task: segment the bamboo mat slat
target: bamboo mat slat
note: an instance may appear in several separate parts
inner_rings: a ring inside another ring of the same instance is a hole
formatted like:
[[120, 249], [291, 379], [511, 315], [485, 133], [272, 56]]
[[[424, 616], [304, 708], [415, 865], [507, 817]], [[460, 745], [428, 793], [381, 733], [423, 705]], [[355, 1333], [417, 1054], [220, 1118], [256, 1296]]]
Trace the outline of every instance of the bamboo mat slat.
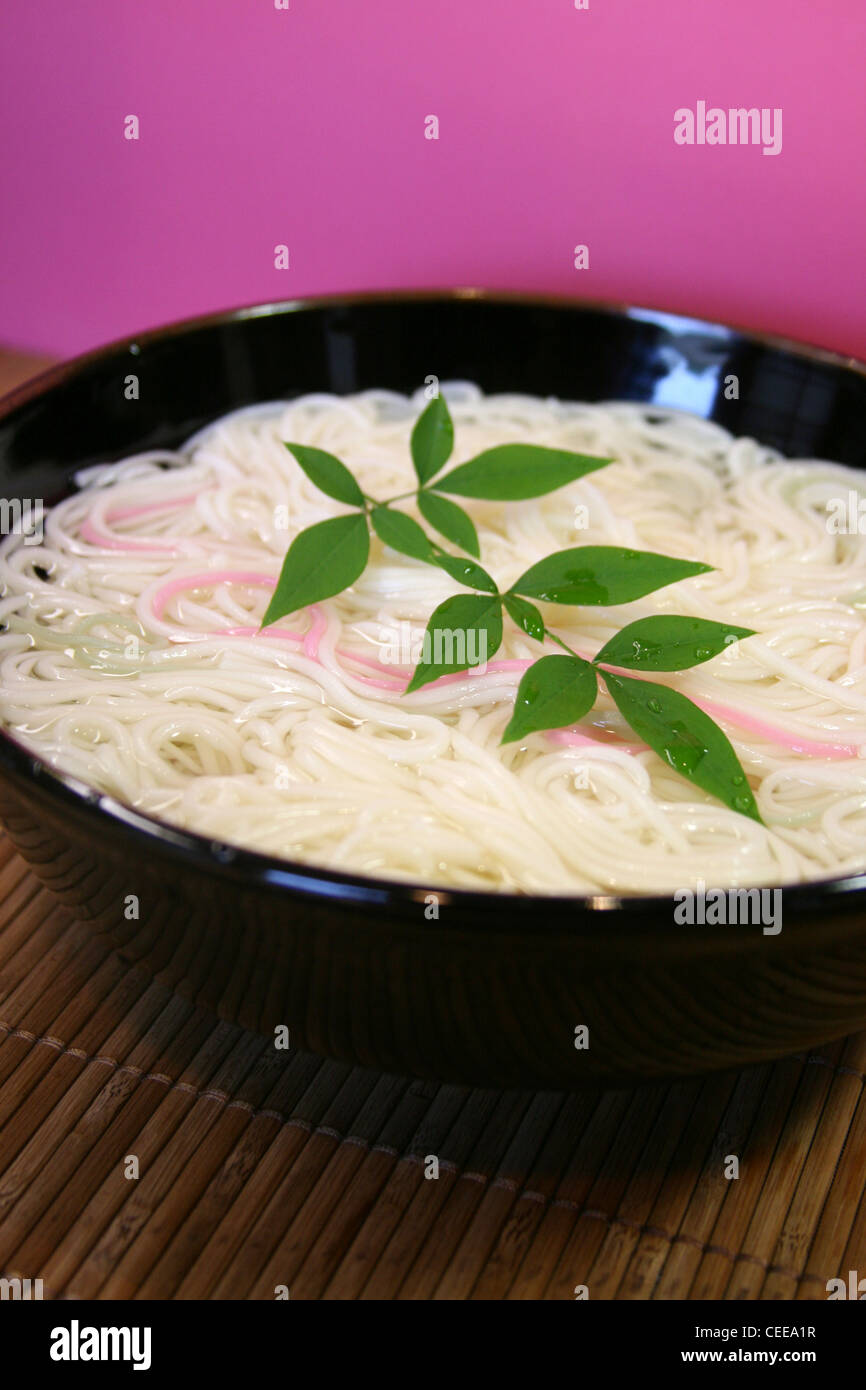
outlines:
[[[174, 990], [196, 963], [172, 961], [156, 980], [124, 962], [111, 946], [57, 904], [0, 836], [0, 1274], [43, 1279], [47, 1297], [143, 1299], [272, 1299], [280, 1284], [296, 1299], [572, 1299], [579, 1284], [595, 1299], [823, 1299], [829, 1279], [866, 1266], [866, 1033], [772, 1065], [660, 1087], [573, 1094], [481, 1091], [390, 1076], [272, 1047], [271, 1041], [218, 1018]], [[727, 1180], [723, 1164], [730, 1153], [739, 1156], [740, 1177]], [[424, 1177], [430, 1155], [439, 1158], [439, 1178]], [[138, 1159], [139, 1178], [124, 1176], [130, 1155]]]

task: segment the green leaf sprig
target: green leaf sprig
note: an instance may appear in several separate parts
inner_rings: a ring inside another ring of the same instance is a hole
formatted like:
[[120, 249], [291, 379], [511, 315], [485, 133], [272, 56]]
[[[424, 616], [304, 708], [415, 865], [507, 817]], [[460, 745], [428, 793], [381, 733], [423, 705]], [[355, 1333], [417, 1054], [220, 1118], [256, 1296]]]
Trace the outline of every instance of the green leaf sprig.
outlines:
[[[600, 678], [624, 720], [671, 768], [727, 806], [760, 822], [761, 818], [746, 775], [727, 736], [705, 712], [673, 687], [624, 674], [684, 670], [713, 658], [731, 644], [754, 634], [749, 629], [687, 616], [659, 615], [633, 621], [614, 635], [590, 661], [578, 654], [548, 628], [535, 601], [565, 605], [608, 606], [628, 603], [668, 585], [710, 571], [709, 565], [616, 546], [580, 546], [556, 552], [535, 563], [504, 592], [480, 563], [480, 545], [473, 520], [451, 497], [515, 502], [540, 497], [610, 464], [613, 460], [522, 443], [499, 445], [442, 474], [454, 447], [454, 426], [445, 400], [437, 394], [422, 412], [411, 431], [410, 450], [418, 488], [381, 502], [366, 495], [346, 465], [327, 451], [294, 443], [285, 445], [316, 488], [354, 511], [307, 527], [291, 543], [261, 626], [346, 590], [361, 576], [369, 558], [370, 528], [389, 549], [442, 569], [469, 592], [448, 597], [429, 617], [422, 656], [407, 686], [408, 694], [445, 675], [473, 669], [491, 659], [503, 641], [503, 611], [532, 641], [556, 643], [562, 653], [544, 655], [523, 674], [502, 743], [520, 742], [535, 733], [570, 725], [587, 716], [597, 699]], [[411, 495], [428, 526], [463, 553], [448, 552], [413, 518], [393, 506]]]

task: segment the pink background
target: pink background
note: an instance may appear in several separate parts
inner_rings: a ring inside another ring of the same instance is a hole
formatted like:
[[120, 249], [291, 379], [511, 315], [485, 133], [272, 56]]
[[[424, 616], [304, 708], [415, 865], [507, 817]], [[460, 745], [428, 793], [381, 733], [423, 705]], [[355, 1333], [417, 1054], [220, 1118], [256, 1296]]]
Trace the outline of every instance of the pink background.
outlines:
[[[288, 13], [260, 0], [7, 0], [0, 15], [0, 133], [2, 161], [0, 340], [65, 355], [170, 319], [248, 302], [362, 288], [476, 284], [626, 300], [768, 329], [866, 357], [864, 133], [866, 129], [866, 4], [850, 0], [589, 0], [589, 11], [576, 11], [572, 0], [292, 0]], [[700, 99], [712, 105], [783, 108], [783, 149], [776, 158], [757, 147], [677, 147], [673, 140], [673, 111]], [[575, 244], [590, 246], [590, 270], [573, 269]], [[122, 138], [127, 114], [141, 118], [140, 141]], [[290, 246], [290, 270], [274, 269], [275, 244]], [[439, 142], [424, 139], [424, 117], [440, 120]]]

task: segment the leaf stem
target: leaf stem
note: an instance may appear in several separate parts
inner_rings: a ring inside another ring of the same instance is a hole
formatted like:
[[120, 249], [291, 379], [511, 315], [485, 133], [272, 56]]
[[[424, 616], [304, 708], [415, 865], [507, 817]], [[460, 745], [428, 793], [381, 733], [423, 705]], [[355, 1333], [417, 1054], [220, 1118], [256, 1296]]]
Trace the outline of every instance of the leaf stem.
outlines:
[[415, 489], [395, 496], [387, 499], [378, 505], [387, 506], [394, 502], [417, 496], [417, 492], [421, 489]]
[[544, 636], [554, 642], [569, 654], [580, 659], [579, 654], [570, 647], [562, 639], [557, 636], [545, 626], [544, 631]]

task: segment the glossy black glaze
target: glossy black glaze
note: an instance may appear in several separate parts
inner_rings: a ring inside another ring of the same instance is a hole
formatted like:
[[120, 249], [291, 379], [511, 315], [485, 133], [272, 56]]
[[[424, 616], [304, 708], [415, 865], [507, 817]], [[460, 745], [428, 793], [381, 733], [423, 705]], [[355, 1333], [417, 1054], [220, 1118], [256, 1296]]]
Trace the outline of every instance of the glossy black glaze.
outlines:
[[[9, 737], [0, 735], [0, 814], [11, 836], [42, 879], [97, 928], [108, 932], [126, 957], [185, 982], [183, 988], [224, 1015], [269, 1033], [278, 1022], [289, 1025], [293, 1044], [386, 1070], [481, 1084], [564, 1087], [686, 1074], [767, 1058], [834, 1037], [866, 1023], [866, 876], [785, 890], [782, 934], [765, 937], [758, 927], [677, 927], [671, 898], [538, 899], [440, 891], [438, 921], [425, 918], [426, 885], [411, 887], [308, 868], [218, 845], [153, 822], [41, 767]], [[862, 369], [831, 356], [661, 314], [471, 294], [387, 296], [260, 307], [139, 336], [56, 369], [0, 404], [0, 492], [5, 496], [56, 498], [68, 489], [75, 468], [156, 446], [174, 446], [216, 416], [244, 404], [313, 390], [414, 389], [428, 376], [474, 379], [485, 388], [588, 399], [627, 398], [690, 409], [796, 456], [822, 456], [861, 466], [866, 462], [866, 378]], [[131, 893], [139, 899], [139, 920], [126, 921], [123, 904]], [[139, 401], [125, 400], [124, 379], [139, 376]], [[574, 1048], [576, 1026], [590, 1029], [589, 1050]]]

